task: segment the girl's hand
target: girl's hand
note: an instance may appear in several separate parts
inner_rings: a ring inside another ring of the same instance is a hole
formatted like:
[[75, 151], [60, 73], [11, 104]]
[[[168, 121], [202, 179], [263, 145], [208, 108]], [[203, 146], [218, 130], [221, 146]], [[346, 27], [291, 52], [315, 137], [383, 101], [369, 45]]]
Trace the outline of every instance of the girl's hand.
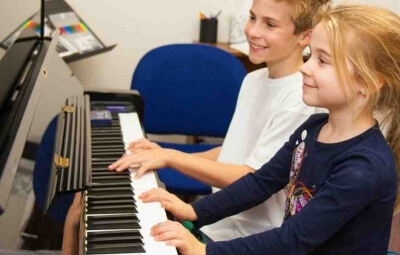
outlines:
[[132, 151], [130, 152], [135, 152], [144, 150], [155, 149], [161, 149], [161, 147], [156, 143], [152, 142], [145, 138], [141, 138], [130, 143], [127, 149], [128, 150]]
[[183, 227], [180, 223], [171, 221], [160, 223], [152, 227], [151, 232], [151, 236], [153, 236], [156, 241], [166, 241], [166, 244], [170, 246], [175, 246], [179, 251], [183, 255], [205, 255], [205, 245], [200, 242], [187, 230]]
[[166, 167], [168, 161], [171, 156], [170, 150], [166, 149], [159, 148], [155, 149], [140, 151], [138, 151], [129, 155], [126, 154], [118, 160], [109, 166], [108, 169], [111, 170], [122, 171], [131, 167], [138, 167], [135, 178], [141, 178], [146, 171], [152, 170]]
[[192, 206], [184, 202], [174, 195], [161, 188], [155, 188], [143, 193], [139, 197], [144, 203], [151, 202], [156, 202], [154, 201], [160, 202], [162, 207], [171, 213], [176, 219], [181, 220], [188, 220], [193, 221], [197, 220], [197, 216]]

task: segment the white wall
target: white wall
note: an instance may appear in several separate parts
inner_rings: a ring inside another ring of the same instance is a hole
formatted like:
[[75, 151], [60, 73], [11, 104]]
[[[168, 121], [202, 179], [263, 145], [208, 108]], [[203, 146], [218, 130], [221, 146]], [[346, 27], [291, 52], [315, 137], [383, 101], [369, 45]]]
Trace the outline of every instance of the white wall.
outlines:
[[4, 40], [4, 39], [27, 19], [32, 15], [37, 12], [40, 8], [40, 0], [0, 0], [0, 41]]
[[161, 45], [172, 43], [190, 43], [198, 38], [199, 30], [199, 11], [203, 11], [207, 16], [211, 13], [216, 14], [219, 10], [223, 10], [219, 17], [218, 41], [228, 41], [229, 21], [229, 16], [236, 11], [242, 0], [171, 0], [167, 1], [157, 0], [146, 0], [142, 1], [130, 0], [119, 0], [115, 1], [105, 0], [66, 0], [71, 6], [91, 28], [107, 44], [117, 43], [117, 47], [110, 52], [76, 62], [69, 65], [84, 87], [102, 87], [122, 89], [129, 89], [133, 71], [141, 57], [151, 49]]

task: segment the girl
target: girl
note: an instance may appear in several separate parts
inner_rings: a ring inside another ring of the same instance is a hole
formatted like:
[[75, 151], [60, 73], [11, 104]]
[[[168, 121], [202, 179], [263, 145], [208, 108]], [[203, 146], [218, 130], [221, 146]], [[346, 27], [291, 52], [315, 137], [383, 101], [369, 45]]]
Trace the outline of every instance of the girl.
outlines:
[[[275, 156], [258, 171], [248, 174], [221, 191], [197, 201], [191, 205], [186, 204], [164, 190], [156, 189], [140, 195], [144, 202], [158, 201], [178, 219], [195, 221], [198, 226], [206, 225], [255, 206], [288, 185], [289, 189], [285, 209], [285, 220], [280, 228], [229, 241], [201, 244], [176, 222], [165, 222], [152, 227], [152, 234], [156, 240], [166, 240], [167, 244], [176, 246], [182, 254], [371, 254], [386, 254], [389, 240], [392, 216], [398, 188], [398, 166], [400, 159], [400, 129], [396, 128], [400, 125], [400, 18], [388, 10], [359, 5], [341, 5], [323, 12], [313, 33], [311, 44], [312, 58], [300, 68], [303, 75], [303, 100], [308, 105], [327, 108], [330, 114], [314, 115], [299, 127]], [[373, 117], [375, 109], [385, 115], [390, 122], [386, 141]], [[400, 204], [398, 198], [395, 207], [399, 211]]]

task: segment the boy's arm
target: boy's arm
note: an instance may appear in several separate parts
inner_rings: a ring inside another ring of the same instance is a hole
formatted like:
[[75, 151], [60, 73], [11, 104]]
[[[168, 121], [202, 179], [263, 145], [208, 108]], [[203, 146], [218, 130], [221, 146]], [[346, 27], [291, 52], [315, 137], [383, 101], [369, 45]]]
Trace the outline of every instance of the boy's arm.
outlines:
[[221, 146], [214, 148], [207, 151], [196, 153], [192, 153], [192, 155], [207, 159], [211, 160], [216, 161], [219, 155], [221, 150]]
[[245, 165], [239, 165], [224, 163], [219, 162], [205, 158], [192, 155], [175, 150], [168, 150], [167, 148], [168, 152], [167, 166], [171, 167], [178, 170], [182, 173], [192, 177], [202, 182], [215, 187], [222, 188], [232, 183], [248, 173], [253, 172], [255, 170]]
[[136, 177], [139, 178], [147, 171], [154, 169], [158, 169], [166, 167], [170, 167], [174, 168], [182, 173], [192, 177], [205, 183], [217, 187], [224, 187], [235, 181], [246, 174], [255, 170], [245, 165], [237, 165], [219, 162], [171, 149], [156, 148], [148, 150], [141, 151], [124, 156], [113, 164], [109, 166], [110, 170], [122, 171], [132, 166], [135, 166], [139, 168], [136, 172]]

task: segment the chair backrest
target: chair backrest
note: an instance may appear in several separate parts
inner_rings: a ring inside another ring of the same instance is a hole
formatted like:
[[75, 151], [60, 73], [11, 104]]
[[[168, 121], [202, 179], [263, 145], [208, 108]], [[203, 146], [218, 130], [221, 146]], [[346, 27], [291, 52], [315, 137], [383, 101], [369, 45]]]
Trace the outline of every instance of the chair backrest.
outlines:
[[198, 135], [221, 137], [225, 136], [231, 120], [242, 81], [246, 74], [246, 70], [242, 63], [234, 56], [216, 47], [197, 44], [174, 44], [156, 48], [147, 53], [139, 62], [133, 76], [131, 88], [139, 91], [144, 99], [145, 106], [144, 113], [144, 128], [147, 133], [158, 134], [169, 134]]

